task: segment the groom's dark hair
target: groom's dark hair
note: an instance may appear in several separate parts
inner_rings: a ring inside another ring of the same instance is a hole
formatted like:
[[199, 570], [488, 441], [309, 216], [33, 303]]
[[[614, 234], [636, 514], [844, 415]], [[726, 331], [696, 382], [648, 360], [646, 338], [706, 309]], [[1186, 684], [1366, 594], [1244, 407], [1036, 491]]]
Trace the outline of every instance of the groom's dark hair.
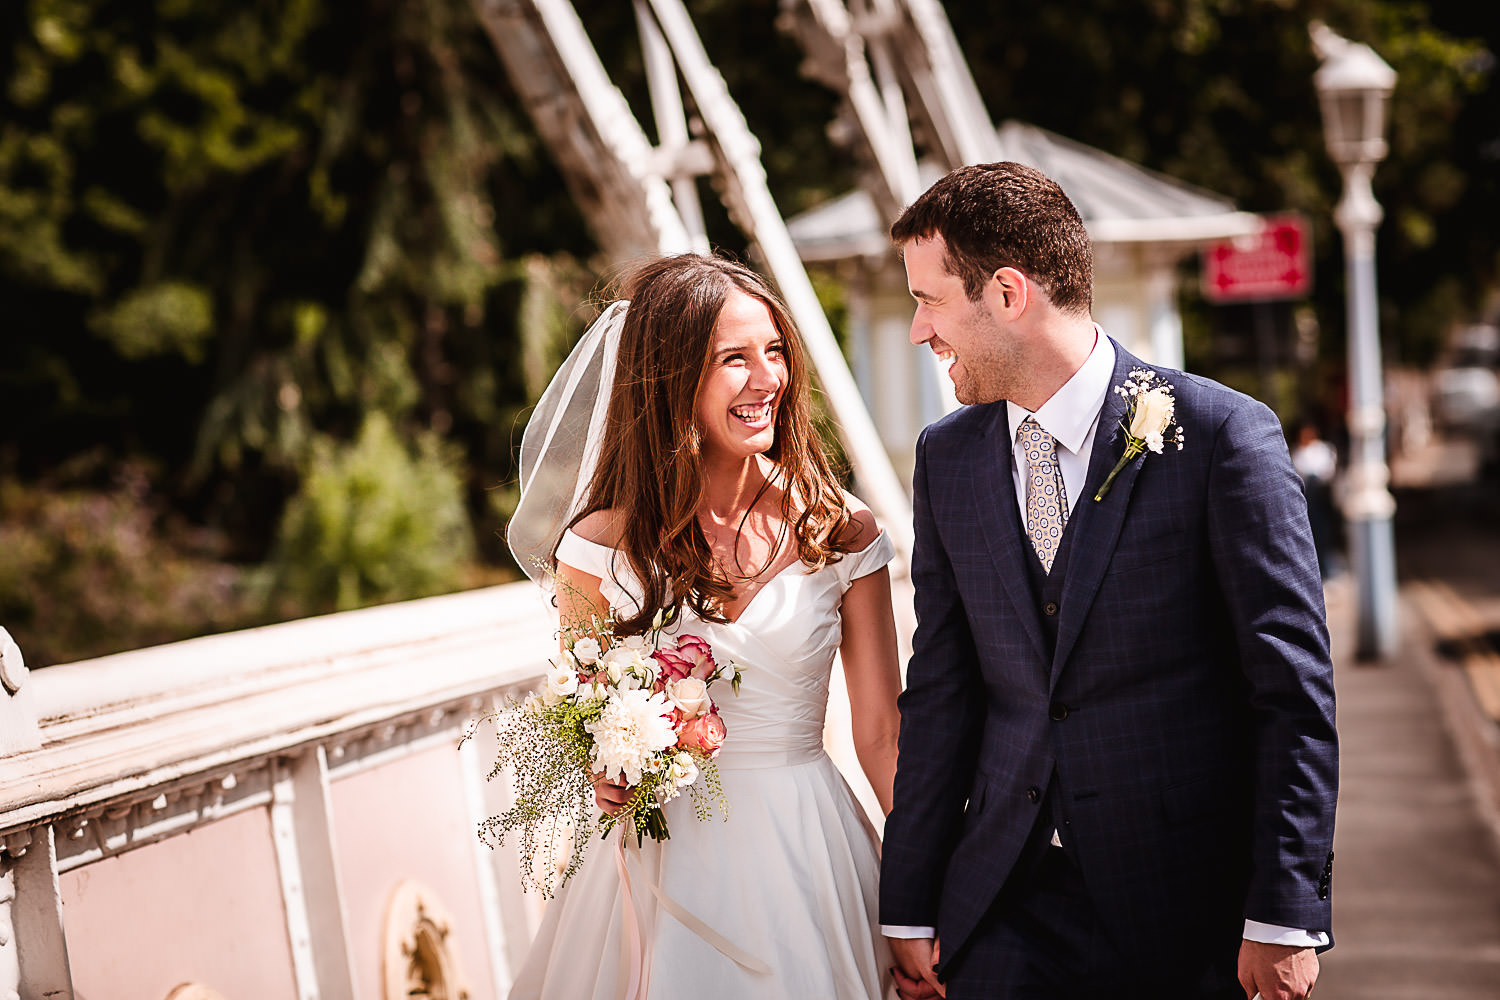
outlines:
[[1037, 169], [1015, 162], [1006, 161], [960, 167], [948, 173], [905, 209], [889, 230], [896, 245], [940, 235], [946, 244], [945, 270], [962, 279], [968, 299], [977, 301], [989, 279], [1002, 267], [1013, 267], [1041, 286], [1054, 306], [1064, 312], [1088, 314], [1093, 302], [1092, 246], [1079, 213], [1058, 184]]

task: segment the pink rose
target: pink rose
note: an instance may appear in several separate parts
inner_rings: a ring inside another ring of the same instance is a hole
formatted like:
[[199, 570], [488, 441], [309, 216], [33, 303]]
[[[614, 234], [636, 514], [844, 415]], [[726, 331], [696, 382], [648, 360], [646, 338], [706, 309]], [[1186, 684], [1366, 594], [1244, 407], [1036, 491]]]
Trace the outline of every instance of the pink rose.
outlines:
[[726, 726], [715, 711], [696, 718], [691, 719], [681, 725], [678, 730], [678, 746], [687, 749], [697, 749], [711, 758], [715, 757], [721, 748], [727, 733]]
[[665, 649], [660, 649], [652, 652], [651, 656], [658, 662], [660, 675], [659, 682], [663, 684], [689, 676], [693, 665], [690, 660], [676, 651]]
[[691, 664], [690, 675], [701, 680], [706, 680], [714, 673], [716, 666], [710, 645], [702, 639], [693, 635], [684, 635], [678, 640], [676, 652]]

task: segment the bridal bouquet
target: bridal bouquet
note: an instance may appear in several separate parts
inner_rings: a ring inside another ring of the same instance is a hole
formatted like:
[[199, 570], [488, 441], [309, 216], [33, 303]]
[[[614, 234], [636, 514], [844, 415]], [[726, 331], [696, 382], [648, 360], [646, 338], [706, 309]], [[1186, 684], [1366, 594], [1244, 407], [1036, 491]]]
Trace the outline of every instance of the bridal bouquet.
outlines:
[[[500, 844], [509, 832], [520, 829], [523, 880], [549, 897], [576, 873], [589, 839], [595, 780], [622, 781], [634, 790], [624, 809], [597, 821], [603, 835], [627, 821], [638, 838], [668, 839], [669, 833], [662, 806], [687, 790], [699, 821], [710, 817], [714, 802], [727, 809], [714, 760], [727, 734], [710, 691], [724, 681], [738, 694], [742, 670], [732, 662], [718, 663], [705, 640], [685, 633], [672, 641], [662, 635], [666, 623], [660, 613], [646, 635], [616, 637], [613, 615], [593, 615], [585, 630], [563, 629], [564, 649], [537, 690], [488, 718], [496, 722], [499, 752], [489, 778], [513, 771], [514, 805], [481, 823], [480, 836]], [[570, 845], [566, 855], [558, 850], [563, 841]]]

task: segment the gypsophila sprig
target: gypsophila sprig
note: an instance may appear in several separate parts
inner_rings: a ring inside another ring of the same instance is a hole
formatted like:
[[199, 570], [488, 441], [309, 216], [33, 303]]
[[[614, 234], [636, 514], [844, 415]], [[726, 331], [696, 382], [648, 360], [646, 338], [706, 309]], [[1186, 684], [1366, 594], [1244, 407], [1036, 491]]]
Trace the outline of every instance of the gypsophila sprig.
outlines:
[[1179, 422], [1174, 424], [1175, 410], [1174, 386], [1162, 380], [1160, 374], [1148, 369], [1133, 369], [1124, 383], [1112, 390], [1127, 400], [1127, 409], [1121, 424], [1126, 440], [1125, 451], [1095, 495], [1094, 501], [1102, 501], [1125, 466], [1146, 451], [1161, 454], [1169, 440], [1181, 451], [1185, 442], [1185, 433]]
[[[593, 830], [605, 835], [622, 822], [638, 838], [669, 839], [663, 805], [687, 791], [698, 820], [710, 819], [716, 806], [726, 816], [728, 807], [714, 760], [728, 734], [709, 689], [722, 680], [738, 693], [743, 670], [730, 660], [719, 664], [705, 640], [687, 633], [670, 640], [664, 633], [673, 618], [659, 611], [645, 635], [616, 636], [616, 615], [591, 609], [582, 621], [563, 621], [559, 634], [562, 650], [536, 690], [471, 724], [463, 739], [472, 738], [481, 722], [494, 722], [499, 748], [489, 778], [512, 777], [513, 806], [480, 824], [480, 837], [493, 845], [519, 829], [523, 885], [550, 897], [577, 872]], [[598, 778], [625, 783], [634, 790], [624, 809], [612, 816], [597, 814], [593, 785]], [[592, 609], [587, 596], [570, 589], [571, 604]]]

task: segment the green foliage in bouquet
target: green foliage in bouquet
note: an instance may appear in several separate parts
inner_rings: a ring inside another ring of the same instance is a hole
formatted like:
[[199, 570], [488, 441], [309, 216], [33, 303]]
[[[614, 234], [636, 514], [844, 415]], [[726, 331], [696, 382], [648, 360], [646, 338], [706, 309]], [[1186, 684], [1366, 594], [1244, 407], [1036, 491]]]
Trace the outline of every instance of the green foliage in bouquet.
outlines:
[[[711, 819], [715, 805], [726, 818], [728, 808], [714, 756], [725, 733], [707, 695], [708, 684], [723, 679], [738, 694], [742, 671], [734, 662], [716, 663], [702, 639], [679, 635], [676, 649], [663, 648], [663, 631], [673, 619], [659, 612], [644, 637], [616, 637], [614, 616], [593, 611], [581, 622], [564, 621], [559, 632], [564, 649], [538, 690], [471, 724], [462, 741], [467, 743], [484, 723], [494, 723], [498, 748], [488, 779], [512, 779], [513, 805], [479, 824], [479, 836], [492, 846], [503, 845], [507, 836], [519, 830], [522, 883], [549, 898], [578, 871], [594, 828], [604, 839], [619, 825], [635, 835], [637, 846], [647, 837], [662, 842], [670, 837], [662, 805], [686, 790], [698, 821]], [[595, 816], [594, 787], [620, 740], [616, 723], [620, 719], [660, 737], [642, 752], [643, 739], [634, 749], [631, 797], [617, 814]], [[690, 678], [700, 702], [695, 714], [684, 714], [668, 699], [675, 683]], [[719, 726], [712, 742], [696, 742], [693, 728], [711, 719]], [[571, 590], [581, 606], [590, 607], [587, 597]]]
[[[638, 847], [645, 836], [660, 841], [671, 837], [658, 801], [672, 790], [665, 773], [647, 771], [624, 808], [614, 815], [595, 815], [591, 736], [586, 727], [600, 718], [605, 702], [566, 699], [551, 707], [529, 700], [475, 721], [462, 738], [466, 743], [483, 723], [494, 723], [498, 750], [487, 780], [512, 779], [513, 805], [479, 824], [480, 838], [493, 846], [503, 845], [507, 836], [519, 830], [522, 887], [538, 889], [544, 898], [551, 898], [579, 869], [594, 830], [603, 839], [622, 823], [635, 834]], [[698, 822], [713, 818], [715, 804], [727, 816], [727, 805], [717, 767], [706, 754], [684, 750], [698, 770], [700, 779], [686, 787]]]
[[[523, 887], [535, 887], [548, 899], [578, 871], [592, 830], [593, 792], [589, 754], [592, 741], [584, 726], [599, 717], [603, 704], [566, 701], [538, 712], [521, 711], [517, 705], [479, 720], [495, 722], [498, 751], [488, 778], [492, 781], [509, 773], [513, 782], [514, 805], [480, 823], [480, 838], [493, 845], [503, 844], [507, 835], [519, 829]], [[473, 737], [477, 722], [465, 736], [465, 740]], [[566, 840], [566, 855], [560, 849]]]

